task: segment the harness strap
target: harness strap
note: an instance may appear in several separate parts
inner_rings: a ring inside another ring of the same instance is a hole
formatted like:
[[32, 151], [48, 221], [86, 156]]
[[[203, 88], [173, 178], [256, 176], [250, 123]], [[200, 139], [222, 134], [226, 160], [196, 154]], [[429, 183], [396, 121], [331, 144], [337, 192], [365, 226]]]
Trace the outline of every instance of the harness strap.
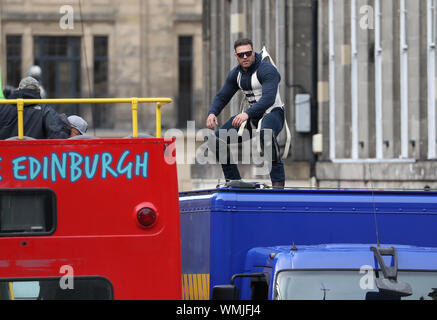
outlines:
[[[268, 109], [266, 111], [261, 119], [259, 120], [256, 132], [258, 137], [257, 138], [257, 149], [260, 154], [261, 152], [261, 147], [260, 134], [263, 118], [268, 114], [276, 108], [284, 108], [284, 123], [283, 127], [286, 131], [286, 141], [283, 154], [281, 159], [286, 159], [288, 155], [290, 149], [291, 143], [291, 134], [285, 115], [285, 110], [284, 106], [273, 105]], [[242, 74], [239, 71], [237, 78], [237, 83], [240, 89], [245, 95], [248, 103], [251, 106], [257, 102], [255, 94], [253, 91], [245, 90], [242, 88], [241, 83]], [[264, 46], [261, 52], [263, 60], [268, 60], [276, 68], [277, 68], [272, 59]], [[238, 136], [241, 137], [247, 125], [247, 121], [243, 122], [238, 131]], [[257, 77], [256, 71], [251, 77]], [[245, 111], [241, 108], [241, 114]]]

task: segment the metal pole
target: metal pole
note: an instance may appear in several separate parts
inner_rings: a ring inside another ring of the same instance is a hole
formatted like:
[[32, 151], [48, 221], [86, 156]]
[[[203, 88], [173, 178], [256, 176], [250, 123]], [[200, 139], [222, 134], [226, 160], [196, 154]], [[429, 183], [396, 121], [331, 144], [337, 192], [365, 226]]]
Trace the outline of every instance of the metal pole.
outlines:
[[428, 60], [428, 130], [428, 159], [436, 159], [436, 120], [435, 118], [436, 114], [435, 109], [436, 105], [435, 98], [436, 100], [435, 84], [435, 57], [436, 59], [435, 50], [435, 0], [428, 0], [427, 34], [428, 46], [427, 60]]
[[408, 120], [408, 55], [407, 32], [407, 26], [406, 17], [407, 13], [405, 0], [400, 0], [400, 39], [401, 65], [400, 72], [401, 80], [400, 78], [401, 86], [401, 152], [401, 158], [408, 158], [408, 133], [409, 127]]
[[376, 159], [383, 159], [383, 140], [382, 117], [382, 58], [381, 35], [381, 0], [375, 0], [375, 113], [376, 121], [375, 125], [376, 129]]
[[132, 108], [132, 122], [133, 138], [137, 138], [138, 136], [138, 99], [136, 98], [132, 98], [132, 104], [131, 102]]
[[23, 99], [17, 99], [17, 107], [18, 125], [18, 137], [21, 141], [24, 137], [24, 126], [23, 117], [24, 103]]
[[162, 135], [161, 130], [162, 123], [161, 118], [161, 108], [162, 104], [161, 103], [157, 103], [156, 112], [156, 136], [157, 138], [161, 138]]
[[351, 106], [352, 128], [352, 159], [358, 159], [358, 145], [359, 141], [358, 136], [358, 67], [357, 34], [357, 13], [356, 0], [352, 0], [351, 5], [351, 51], [352, 55], [351, 60]]
[[329, 131], [330, 159], [333, 160], [336, 158], [336, 149], [335, 151], [336, 143], [336, 138], [335, 131], [336, 127], [335, 118], [335, 58], [335, 39], [334, 35], [335, 31], [334, 29], [335, 25], [334, 18], [334, 0], [329, 0], [329, 89], [330, 93], [329, 100]]

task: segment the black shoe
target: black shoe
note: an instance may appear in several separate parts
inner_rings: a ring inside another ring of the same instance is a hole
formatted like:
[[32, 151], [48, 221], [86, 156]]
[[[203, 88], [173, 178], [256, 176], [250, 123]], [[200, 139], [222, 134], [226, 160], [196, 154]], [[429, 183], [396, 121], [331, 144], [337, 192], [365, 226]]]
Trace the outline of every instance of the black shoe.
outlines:
[[272, 188], [275, 189], [284, 189], [285, 185], [285, 181], [278, 181], [276, 182], [272, 182]]
[[229, 180], [231, 181], [227, 181], [225, 187], [231, 188], [246, 189], [256, 189], [260, 188], [260, 183], [256, 182], [245, 182], [242, 180]]

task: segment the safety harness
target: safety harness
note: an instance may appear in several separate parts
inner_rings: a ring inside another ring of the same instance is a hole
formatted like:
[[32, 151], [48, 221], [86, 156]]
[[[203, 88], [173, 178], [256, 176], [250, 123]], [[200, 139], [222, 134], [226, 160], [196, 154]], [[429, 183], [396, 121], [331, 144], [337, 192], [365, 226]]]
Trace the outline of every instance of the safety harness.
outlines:
[[[262, 86], [258, 79], [256, 70], [252, 75], [251, 80], [251, 84], [252, 90], [243, 90], [241, 83], [242, 75], [240, 71], [237, 77], [237, 82], [240, 89], [244, 94], [246, 100], [250, 107], [255, 104], [261, 99], [262, 93]], [[285, 113], [284, 104], [280, 98], [279, 87], [278, 89], [274, 104], [269, 108], [266, 111], [261, 119], [259, 120], [256, 132], [257, 134], [257, 144], [258, 152], [261, 152], [260, 134], [262, 122], [265, 116], [269, 113], [276, 108], [282, 108]], [[281, 131], [285, 129], [286, 131], [286, 141], [283, 154], [281, 159], [286, 159], [288, 155], [290, 147], [291, 141], [291, 135], [284, 113], [284, 123], [283, 128]], [[268, 61], [277, 69], [270, 55], [264, 46], [261, 51], [262, 59]], [[247, 124], [247, 120], [239, 127], [238, 135], [241, 137], [245, 128]], [[242, 109], [241, 113], [245, 111]]]

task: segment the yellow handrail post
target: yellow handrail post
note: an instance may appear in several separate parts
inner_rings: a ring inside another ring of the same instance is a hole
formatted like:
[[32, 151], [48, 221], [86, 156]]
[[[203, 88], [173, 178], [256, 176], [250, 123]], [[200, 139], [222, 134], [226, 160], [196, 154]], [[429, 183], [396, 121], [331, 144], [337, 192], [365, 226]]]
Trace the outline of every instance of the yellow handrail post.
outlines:
[[8, 284], [9, 292], [9, 299], [11, 300], [15, 300], [15, 297], [13, 287], [13, 282], [9, 282]]
[[24, 137], [24, 126], [23, 117], [24, 103], [23, 99], [17, 99], [17, 105], [18, 123], [18, 136], [21, 141]]
[[161, 138], [162, 135], [161, 130], [162, 123], [161, 118], [161, 108], [162, 104], [159, 102], [157, 103], [156, 114], [156, 136], [157, 138]]
[[138, 137], [138, 98], [132, 98], [132, 123], [133, 133], [133, 137], [136, 138]]

